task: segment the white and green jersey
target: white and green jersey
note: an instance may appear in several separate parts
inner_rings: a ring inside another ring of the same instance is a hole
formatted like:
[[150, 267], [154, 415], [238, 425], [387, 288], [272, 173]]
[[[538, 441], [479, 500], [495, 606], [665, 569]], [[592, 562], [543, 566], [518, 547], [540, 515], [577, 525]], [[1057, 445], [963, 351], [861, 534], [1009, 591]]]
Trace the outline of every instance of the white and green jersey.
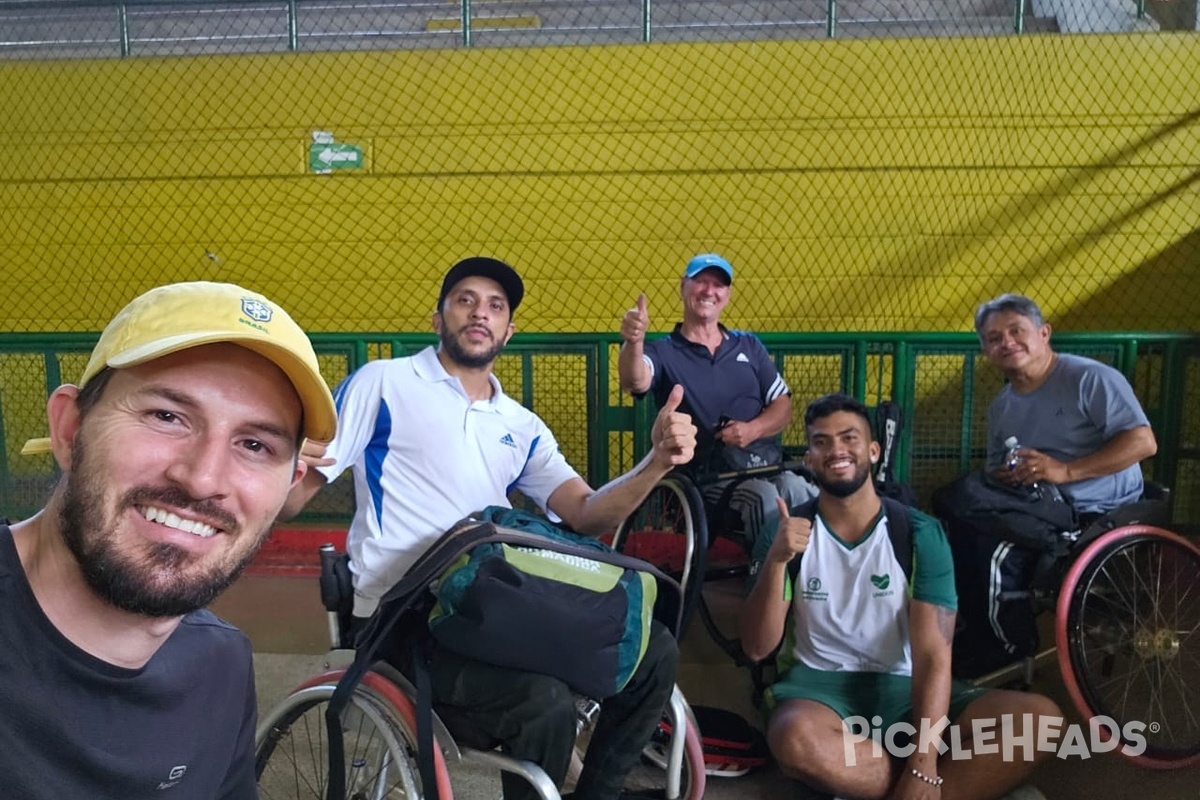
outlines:
[[784, 662], [798, 662], [812, 668], [829, 671], [879, 672], [911, 676], [912, 663], [908, 610], [910, 597], [955, 610], [957, 602], [950, 548], [938, 520], [909, 508], [914, 552], [911, 581], [907, 578], [896, 556], [888, 532], [886, 515], [882, 511], [869, 534], [854, 544], [845, 543], [818, 513], [793, 591], [793, 629], [784, 647]]

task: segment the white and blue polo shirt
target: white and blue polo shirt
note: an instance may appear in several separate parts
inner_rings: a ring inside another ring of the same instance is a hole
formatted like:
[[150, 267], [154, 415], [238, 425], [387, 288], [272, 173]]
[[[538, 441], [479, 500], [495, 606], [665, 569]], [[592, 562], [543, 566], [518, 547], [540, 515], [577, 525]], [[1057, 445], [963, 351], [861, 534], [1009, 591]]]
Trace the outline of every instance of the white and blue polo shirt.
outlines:
[[472, 402], [458, 379], [444, 370], [432, 346], [413, 356], [367, 363], [342, 382], [334, 393], [338, 414], [338, 431], [326, 454], [337, 462], [319, 470], [330, 482], [349, 466], [353, 472], [357, 508], [346, 539], [355, 583], [354, 615], [369, 616], [380, 599], [438, 537], [460, 520], [490, 505], [509, 505], [507, 495], [514, 487], [544, 509], [551, 494], [566, 481], [580, 476], [565, 460], [550, 430], [537, 416], [503, 393], [497, 378], [489, 376], [495, 391], [490, 399]]

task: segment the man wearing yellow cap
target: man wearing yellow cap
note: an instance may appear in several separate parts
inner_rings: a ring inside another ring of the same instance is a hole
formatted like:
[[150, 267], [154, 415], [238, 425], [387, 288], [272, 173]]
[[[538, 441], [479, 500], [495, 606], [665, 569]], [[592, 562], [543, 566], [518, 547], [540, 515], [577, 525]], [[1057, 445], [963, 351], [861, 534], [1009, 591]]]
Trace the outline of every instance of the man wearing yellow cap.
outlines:
[[230, 284], [183, 283], [155, 288], [132, 302], [107, 325], [78, 384], [60, 386], [48, 400], [49, 438], [28, 443], [25, 453], [51, 453], [63, 476], [44, 509], [18, 525], [0, 527], [0, 767], [4, 796], [31, 798], [255, 798], [253, 754], [255, 702], [250, 646], [246, 637], [202, 608], [234, 580], [264, 540], [290, 489], [308, 469], [297, 457], [304, 437], [326, 440], [335, 432], [336, 414], [308, 338], [283, 310], [258, 294]]

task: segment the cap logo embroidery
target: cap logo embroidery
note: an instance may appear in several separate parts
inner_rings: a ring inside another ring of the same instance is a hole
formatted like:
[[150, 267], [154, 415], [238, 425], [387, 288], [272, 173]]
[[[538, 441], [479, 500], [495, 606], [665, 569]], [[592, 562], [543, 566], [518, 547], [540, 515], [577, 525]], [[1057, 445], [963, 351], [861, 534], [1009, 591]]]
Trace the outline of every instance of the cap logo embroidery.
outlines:
[[257, 299], [248, 297], [242, 299], [241, 305], [243, 313], [252, 319], [261, 323], [265, 323], [271, 320], [273, 313], [272, 309], [265, 303]]

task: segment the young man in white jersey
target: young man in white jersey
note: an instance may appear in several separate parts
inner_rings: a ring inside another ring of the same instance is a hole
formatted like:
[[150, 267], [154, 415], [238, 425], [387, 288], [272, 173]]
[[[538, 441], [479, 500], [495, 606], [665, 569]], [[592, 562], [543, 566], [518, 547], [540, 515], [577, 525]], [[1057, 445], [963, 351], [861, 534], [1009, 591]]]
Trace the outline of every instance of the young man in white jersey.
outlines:
[[[869, 476], [881, 448], [874, 442], [867, 407], [847, 395], [828, 395], [811, 402], [804, 417], [809, 445], [806, 460], [820, 487], [814, 520], [796, 517], [780, 501], [781, 523], [741, 615], [742, 646], [751, 658], [766, 659], [782, 642], [780, 680], [768, 690], [770, 749], [784, 772], [814, 787], [847, 798], [957, 798], [979, 800], [999, 797], [1018, 786], [1047, 753], [1032, 747], [998, 748], [957, 761], [952, 756], [972, 749], [973, 721], [983, 722], [994, 744], [1008, 735], [1019, 741], [1035, 732], [1041, 717], [1062, 718], [1051, 700], [1034, 694], [984, 690], [951, 681], [950, 665], [956, 601], [950, 552], [938, 521], [914, 509], [908, 509], [913, 557], [909, 576], [898, 561], [888, 527], [890, 520]], [[911, 749], [893, 735], [906, 724], [934, 735], [912, 736]], [[880, 731], [885, 748], [865, 734], [864, 728]], [[1041, 797], [1036, 791], [1023, 786], [1015, 797]], [[788, 563], [800, 557], [798, 574], [793, 582]], [[939, 755], [938, 737], [955, 747]], [[948, 736], [943, 719], [957, 727], [957, 737]], [[1005, 730], [1002, 716], [1011, 715]]]
[[[677, 412], [684, 390], [677, 387], [654, 421], [651, 452], [633, 470], [594, 491], [565, 460], [552, 433], [539, 417], [504, 394], [491, 368], [514, 331], [513, 315], [524, 295], [524, 284], [511, 266], [490, 257], [472, 257], [459, 262], [446, 273], [432, 322], [441, 343], [410, 357], [369, 362], [347, 378], [335, 392], [339, 432], [328, 448], [308, 445], [303, 454], [313, 468], [291, 497], [281, 518], [293, 516], [318, 489], [349, 467], [354, 473], [357, 507], [347, 540], [355, 589], [354, 616], [361, 618], [371, 615], [379, 600], [429, 546], [458, 521], [491, 505], [509, 505], [508, 494], [514, 488], [582, 534], [598, 535], [611, 530], [636, 508], [664, 474], [693, 457], [696, 432], [688, 415]], [[471, 660], [436, 646], [431, 667], [433, 700], [469, 725], [472, 736], [501, 743], [510, 754], [538, 763], [558, 785], [568, 772], [575, 736], [575, 700], [565, 683], [549, 676], [513, 670]], [[678, 650], [669, 632], [656, 621], [640, 666], [621, 693], [604, 700], [575, 794], [581, 800], [617, 800], [624, 781], [652, 735], [674, 684]], [[537, 798], [530, 784], [507, 772], [502, 778], [506, 800]]]

